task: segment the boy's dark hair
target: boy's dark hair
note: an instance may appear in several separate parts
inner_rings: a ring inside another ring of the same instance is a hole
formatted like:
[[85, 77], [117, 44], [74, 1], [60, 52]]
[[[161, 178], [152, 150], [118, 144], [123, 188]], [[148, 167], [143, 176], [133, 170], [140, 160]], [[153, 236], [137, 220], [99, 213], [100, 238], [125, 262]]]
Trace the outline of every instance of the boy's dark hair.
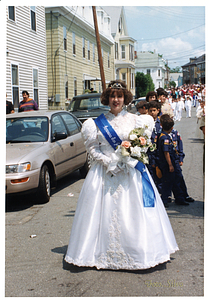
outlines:
[[155, 96], [157, 101], [158, 96], [156, 92], [155, 91], [151, 91], [147, 93], [146, 97], [146, 101], [149, 102], [149, 97], [151, 96]]
[[174, 122], [172, 118], [167, 114], [165, 114], [160, 117], [160, 122], [162, 126], [163, 130], [169, 131], [167, 130], [169, 130], [174, 126]]
[[152, 102], [151, 100], [148, 104], [148, 110], [151, 108], [155, 108], [160, 110], [161, 106], [160, 103], [154, 100]]
[[149, 103], [146, 102], [148, 101], [143, 100], [141, 101], [139, 101], [136, 106], [136, 108], [137, 110], [141, 108], [149, 109], [148, 108]]
[[29, 95], [28, 91], [22, 91], [22, 96], [25, 92], [29, 97]]
[[163, 88], [159, 88], [155, 91], [157, 91], [157, 95], [158, 97], [163, 94], [164, 94], [164, 89]]

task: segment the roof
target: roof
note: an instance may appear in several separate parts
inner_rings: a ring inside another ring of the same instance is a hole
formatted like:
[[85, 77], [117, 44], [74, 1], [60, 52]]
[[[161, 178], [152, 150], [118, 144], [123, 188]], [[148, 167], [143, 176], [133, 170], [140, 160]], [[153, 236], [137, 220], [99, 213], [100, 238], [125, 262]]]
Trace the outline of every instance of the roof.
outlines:
[[[191, 65], [195, 65], [199, 63], [205, 62], [205, 54], [202, 55], [197, 58], [191, 58], [190, 57], [190, 62], [180, 67], [183, 67], [181, 68], [186, 67]], [[192, 59], [194, 61], [191, 62]]]
[[125, 34], [126, 35], [128, 36], [128, 33], [126, 23], [125, 14], [123, 6], [104, 6], [102, 7], [111, 18], [111, 31], [112, 35], [115, 35], [117, 31], [118, 25], [118, 24], [120, 17], [121, 16], [123, 20], [123, 26]]

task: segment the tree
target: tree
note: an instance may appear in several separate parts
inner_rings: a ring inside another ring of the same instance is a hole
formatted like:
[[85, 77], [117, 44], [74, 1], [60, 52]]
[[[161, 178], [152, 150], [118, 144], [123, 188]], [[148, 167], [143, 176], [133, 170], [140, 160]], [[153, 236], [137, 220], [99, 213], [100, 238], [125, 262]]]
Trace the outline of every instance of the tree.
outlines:
[[176, 85], [175, 81], [170, 81], [169, 84], [170, 87], [174, 87], [175, 89]]
[[150, 75], [148, 74], [145, 75], [145, 74], [141, 72], [137, 72], [136, 75], [136, 92], [136, 96], [137, 98], [146, 96], [146, 94], [150, 91], [154, 91], [155, 88], [154, 85], [153, 81]]
[[181, 73], [181, 69], [182, 71], [181, 67], [177, 66], [177, 67], [170, 69], [170, 73]]

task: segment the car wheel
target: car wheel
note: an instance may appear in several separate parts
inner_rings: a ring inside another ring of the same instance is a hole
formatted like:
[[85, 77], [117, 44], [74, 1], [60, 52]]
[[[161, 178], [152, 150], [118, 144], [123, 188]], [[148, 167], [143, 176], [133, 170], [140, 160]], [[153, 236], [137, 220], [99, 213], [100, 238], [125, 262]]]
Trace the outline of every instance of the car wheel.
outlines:
[[50, 173], [48, 168], [47, 165], [43, 165], [42, 169], [41, 167], [39, 182], [38, 195], [38, 199], [37, 199], [39, 203], [45, 203], [49, 201], [50, 200], [51, 192], [51, 182]]
[[80, 169], [80, 173], [83, 178], [85, 178], [90, 168], [91, 164], [90, 156], [87, 154], [87, 158], [85, 163], [83, 167]]

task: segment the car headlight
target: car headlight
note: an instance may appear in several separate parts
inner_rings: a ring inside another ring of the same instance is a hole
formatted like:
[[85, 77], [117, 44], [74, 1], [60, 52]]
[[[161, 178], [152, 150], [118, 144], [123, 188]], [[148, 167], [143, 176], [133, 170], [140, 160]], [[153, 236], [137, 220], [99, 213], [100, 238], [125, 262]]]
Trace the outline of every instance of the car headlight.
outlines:
[[26, 163], [11, 165], [7, 165], [6, 168], [6, 174], [11, 173], [22, 173], [28, 171], [32, 170], [31, 169], [31, 163], [28, 162]]

